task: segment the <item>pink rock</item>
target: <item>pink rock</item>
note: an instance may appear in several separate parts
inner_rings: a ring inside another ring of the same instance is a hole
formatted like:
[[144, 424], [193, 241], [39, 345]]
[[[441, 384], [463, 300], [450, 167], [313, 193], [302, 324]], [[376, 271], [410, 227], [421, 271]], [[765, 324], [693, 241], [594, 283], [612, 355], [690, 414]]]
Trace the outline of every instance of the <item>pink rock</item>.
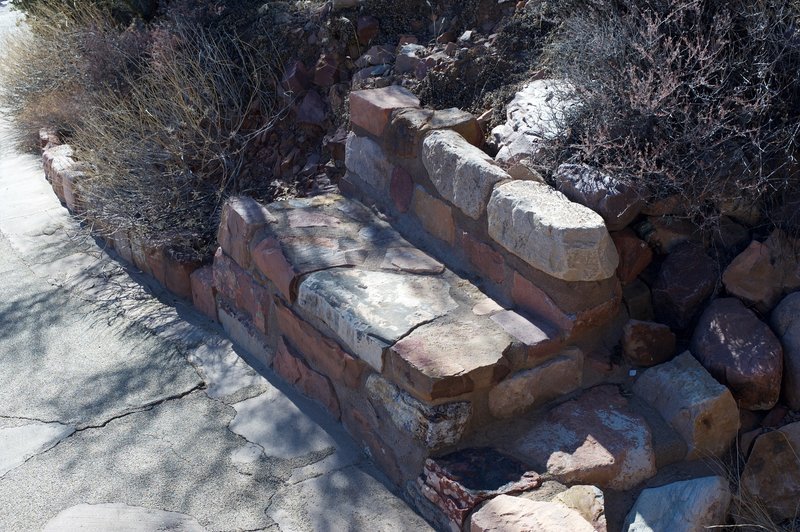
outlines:
[[235, 197], [227, 200], [223, 208], [217, 239], [223, 251], [237, 262], [242, 268], [250, 268], [250, 258], [249, 247], [250, 241], [256, 232], [270, 223], [274, 222], [274, 217], [267, 209], [251, 198], [243, 197]]
[[414, 183], [409, 173], [399, 166], [395, 166], [393, 170], [390, 185], [390, 194], [395, 206], [399, 212], [404, 213], [408, 211], [413, 197]]
[[282, 338], [280, 337], [273, 363], [273, 369], [284, 379], [295, 386], [305, 395], [320, 403], [337, 419], [341, 416], [340, 405], [334, 388], [327, 378], [311, 369], [300, 359], [292, 355]]
[[740, 407], [751, 410], [764, 410], [772, 408], [778, 400], [781, 388], [783, 357], [781, 344], [767, 325], [735, 298], [722, 298], [712, 302], [701, 317], [692, 337], [690, 350], [699, 361], [716, 379], [730, 388]]
[[617, 276], [623, 284], [627, 284], [633, 281], [652, 262], [653, 254], [651, 249], [644, 240], [639, 239], [631, 229], [627, 228], [611, 235], [618, 252], [619, 258], [619, 265], [617, 269]]
[[635, 320], [629, 320], [623, 328], [622, 346], [624, 355], [636, 365], [647, 367], [663, 363], [669, 360], [675, 355], [676, 347], [676, 337], [669, 327], [658, 323]]
[[326, 118], [325, 105], [322, 99], [316, 91], [311, 90], [307, 92], [296, 111], [296, 116], [299, 123], [323, 127]]
[[524, 531], [537, 532], [594, 532], [595, 530], [578, 512], [561, 503], [553, 502], [535, 501], [519, 497], [514, 497], [507, 495], [499, 495], [484, 505], [472, 516], [470, 532], [520, 532]]
[[744, 251], [737, 256], [725, 270], [722, 279], [728, 293], [739, 298], [749, 305], [754, 307], [761, 312], [767, 312], [773, 308], [780, 298], [782, 291], [782, 282], [781, 276], [773, 261], [768, 247], [764, 244], [754, 240]]
[[213, 266], [207, 265], [194, 271], [191, 275], [192, 300], [195, 307], [202, 313], [214, 321], [218, 321], [214, 287], [213, 282]]
[[706, 301], [713, 294], [717, 281], [717, 271], [715, 263], [700, 247], [692, 244], [683, 244], [670, 253], [664, 263], [652, 288], [653, 303], [657, 320], [677, 329], [684, 329], [689, 325]]
[[363, 129], [376, 137], [380, 137], [388, 123], [393, 110], [409, 107], [419, 107], [420, 100], [405, 88], [395, 85], [382, 88], [350, 92], [350, 103], [351, 123]]

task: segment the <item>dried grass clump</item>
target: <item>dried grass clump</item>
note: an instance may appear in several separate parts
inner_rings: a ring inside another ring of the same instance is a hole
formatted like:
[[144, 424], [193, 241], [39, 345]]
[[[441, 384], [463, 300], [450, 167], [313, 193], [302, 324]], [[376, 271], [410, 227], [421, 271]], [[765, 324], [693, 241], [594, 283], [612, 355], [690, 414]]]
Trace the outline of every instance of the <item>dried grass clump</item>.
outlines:
[[743, 197], [757, 204], [780, 225], [792, 225], [798, 209], [790, 209], [790, 217], [779, 215], [789, 198], [800, 198], [800, 170], [796, 160], [800, 122], [800, 34], [800, 4], [795, 0], [617, 0], [613, 1], [584, 0], [556, 32], [546, 52], [547, 65], [553, 74], [569, 79], [583, 105], [565, 123], [567, 134], [553, 143], [548, 167], [561, 162], [589, 163], [625, 178], [652, 199], [680, 193], [686, 200], [696, 221], [715, 221], [724, 202]]
[[[128, 79], [126, 92], [109, 90], [95, 96], [92, 109], [77, 129], [72, 142], [82, 160], [88, 164], [88, 176], [81, 188], [93, 215], [106, 227], [133, 231], [156, 243], [200, 259], [208, 256], [223, 199], [247, 187], [240, 179], [245, 147], [249, 142], [271, 126], [270, 117], [276, 116], [275, 92], [277, 67], [271, 57], [257, 56], [239, 39], [227, 33], [216, 34], [193, 25], [177, 25], [154, 30], [149, 61], [136, 79]], [[267, 118], [258, 130], [242, 130], [248, 114], [257, 112]]]

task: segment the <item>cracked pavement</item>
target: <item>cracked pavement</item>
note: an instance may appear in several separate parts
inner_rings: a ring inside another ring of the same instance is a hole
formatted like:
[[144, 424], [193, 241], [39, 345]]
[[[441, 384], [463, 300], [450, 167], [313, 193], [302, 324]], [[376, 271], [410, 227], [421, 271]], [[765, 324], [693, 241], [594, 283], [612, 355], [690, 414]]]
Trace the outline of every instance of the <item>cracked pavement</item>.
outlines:
[[[0, 531], [73, 530], [284, 530], [425, 530], [429, 526], [402, 501], [344, 430], [323, 409], [294, 391], [268, 371], [256, 372], [215, 325], [129, 267], [119, 265], [59, 203], [44, 178], [39, 157], [16, 153], [7, 141], [6, 124], [0, 120]], [[0, 1], [0, 34], [14, 26], [7, 4]]]

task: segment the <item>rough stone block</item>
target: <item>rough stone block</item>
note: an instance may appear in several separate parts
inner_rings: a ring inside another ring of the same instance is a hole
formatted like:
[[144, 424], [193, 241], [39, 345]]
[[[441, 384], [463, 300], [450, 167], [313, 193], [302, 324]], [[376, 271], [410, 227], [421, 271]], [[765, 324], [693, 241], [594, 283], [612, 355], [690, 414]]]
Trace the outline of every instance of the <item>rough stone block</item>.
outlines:
[[166, 256], [164, 248], [160, 245], [156, 245], [151, 243], [145, 243], [144, 247], [144, 251], [150, 274], [163, 286], [166, 286]]
[[559, 279], [570, 281], [597, 281], [614, 276], [618, 263], [618, 256], [612, 240], [600, 216], [584, 206], [571, 202], [562, 194], [543, 184], [533, 181], [511, 181], [495, 188], [488, 206], [490, 236], [510, 252], [518, 256], [532, 266]]
[[242, 267], [246, 269], [250, 267], [250, 256], [249, 249], [250, 241], [257, 231], [274, 221], [274, 217], [267, 209], [251, 198], [241, 197], [235, 197], [227, 200], [223, 208], [220, 224], [217, 237], [221, 248]]
[[616, 386], [599, 386], [585, 392], [577, 399], [566, 402], [551, 410], [547, 418], [531, 425], [523, 435], [508, 444], [510, 453], [529, 463], [539, 471], [545, 471], [557, 481], [567, 484], [590, 484], [622, 491], [630, 489], [656, 473], [651, 431], [642, 416], [632, 411], [626, 399], [621, 396]]
[[472, 315], [455, 316], [451, 319], [440, 319], [418, 327], [391, 347], [386, 353], [384, 374], [411, 394], [424, 401], [457, 396], [478, 389], [486, 389], [503, 377], [509, 371], [503, 355], [515, 340], [488, 317]]
[[284, 255], [280, 242], [276, 238], [268, 237], [253, 245], [252, 259], [258, 271], [275, 284], [276, 287], [285, 300], [292, 304], [296, 298], [296, 283], [298, 275], [293, 266]]
[[359, 388], [365, 367], [364, 363], [346, 353], [335, 341], [324, 336], [312, 326], [304, 321], [280, 302], [276, 302], [275, 309], [278, 327], [283, 335], [291, 345], [295, 349], [317, 370], [337, 382], [342, 382], [350, 388]]
[[675, 355], [676, 343], [675, 335], [668, 326], [653, 322], [634, 320], [629, 320], [623, 328], [622, 346], [623, 354], [636, 365], [648, 367], [666, 362]]
[[448, 205], [430, 195], [420, 186], [416, 186], [414, 189], [411, 206], [411, 210], [426, 230], [435, 237], [452, 245], [455, 239], [456, 230], [452, 210]]
[[422, 160], [432, 182], [441, 196], [454, 205], [471, 218], [478, 219], [484, 212], [494, 185], [500, 181], [512, 179], [507, 173], [494, 163], [492, 158], [479, 149], [469, 143], [459, 134], [452, 130], [432, 131], [423, 141]]
[[111, 236], [114, 242], [114, 247], [117, 253], [122, 260], [130, 264], [133, 264], [133, 256], [130, 239], [127, 230], [121, 229], [113, 230], [112, 236]]
[[337, 395], [330, 381], [324, 376], [311, 369], [300, 359], [292, 355], [283, 340], [279, 339], [273, 363], [273, 368], [277, 374], [296, 387], [300, 392], [321, 404], [337, 419], [341, 417], [340, 405]]
[[735, 401], [729, 390], [714, 379], [688, 351], [670, 361], [644, 371], [634, 385], [634, 393], [652, 405], [660, 414], [686, 441], [688, 448], [688, 459], [705, 458], [710, 455], [719, 456], [727, 450], [737, 434], [739, 426], [739, 411]]
[[209, 265], [196, 269], [190, 276], [193, 304], [199, 311], [214, 321], [218, 321], [215, 292], [213, 280], [213, 267]]
[[367, 137], [361, 137], [350, 131], [347, 138], [345, 153], [345, 165], [348, 171], [353, 173], [379, 193], [387, 193], [390, 189], [393, 168], [379, 144]]
[[639, 274], [643, 272], [651, 262], [653, 257], [652, 251], [648, 244], [637, 237], [635, 233], [630, 229], [626, 229], [611, 234], [619, 256], [619, 265], [617, 269], [617, 276], [623, 284], [628, 284], [635, 280]]
[[274, 356], [274, 351], [269, 345], [267, 340], [253, 325], [246, 317], [239, 315], [234, 311], [223, 305], [218, 304], [217, 310], [218, 310], [219, 321], [229, 338], [236, 344], [242, 348], [256, 360], [266, 367], [271, 367]]
[[395, 153], [401, 157], [412, 158], [418, 158], [423, 139], [428, 132], [436, 130], [451, 130], [460, 134], [466, 141], [475, 146], [480, 147], [483, 143], [483, 134], [477, 119], [471, 114], [456, 108], [433, 111], [428, 109], [408, 108], [395, 111], [392, 115], [390, 126], [386, 133], [387, 139], [387, 144], [392, 146]]
[[80, 194], [79, 187], [80, 180], [85, 177], [84, 172], [69, 170], [60, 172], [65, 204], [71, 213], [80, 213], [84, 212], [84, 208], [83, 201]]
[[410, 207], [413, 196], [414, 187], [414, 183], [409, 173], [401, 167], [398, 166], [393, 169], [390, 186], [390, 194], [395, 207], [399, 212], [403, 213], [407, 212]]
[[165, 276], [165, 285], [168, 290], [181, 297], [188, 300], [192, 300], [192, 293], [191, 274], [198, 268], [199, 264], [194, 261], [189, 261], [176, 257], [174, 253], [167, 251], [164, 256]]
[[366, 388], [369, 399], [375, 406], [385, 410], [396, 427], [405, 432], [431, 450], [454, 444], [460, 441], [472, 412], [471, 404], [467, 401], [447, 403], [434, 406], [424, 404], [398, 388], [382, 377], [372, 373], [366, 380]]
[[337, 269], [310, 274], [299, 286], [298, 307], [309, 315], [316, 316], [330, 327], [348, 349], [379, 372], [383, 369], [383, 351], [414, 328], [425, 322], [430, 321], [456, 308], [457, 304], [449, 295], [450, 286], [439, 278], [393, 273]]
[[705, 477], [680, 482], [676, 482], [655, 488], [644, 489], [626, 518], [623, 530], [631, 532], [653, 532], [679, 530], [698, 531], [717, 525], [725, 525], [728, 508], [731, 501], [731, 495], [727, 480], [722, 477]]
[[521, 371], [509, 376], [494, 387], [489, 394], [489, 408], [492, 415], [498, 418], [509, 418], [521, 413], [528, 409], [541, 405], [550, 400], [569, 393], [580, 387], [582, 379], [583, 367], [583, 353], [578, 349], [572, 349], [534, 368]]
[[135, 233], [131, 232], [129, 235], [133, 260], [133, 264], [143, 272], [148, 275], [152, 274], [147, 260], [147, 256], [145, 250], [145, 242], [143, 237]]
[[504, 282], [506, 274], [506, 269], [505, 260], [501, 254], [495, 251], [487, 244], [477, 240], [467, 233], [463, 231], [461, 240], [462, 246], [467, 257], [470, 262], [482, 276], [490, 280], [495, 283], [500, 284]]
[[351, 92], [349, 98], [351, 123], [378, 137], [382, 135], [389, 121], [393, 110], [408, 107], [419, 107], [420, 103], [419, 99], [406, 89], [396, 85], [382, 88], [356, 91]]
[[576, 511], [559, 502], [535, 501], [523, 498], [506, 495], [499, 495], [488, 502], [472, 515], [470, 528], [470, 532], [523, 531], [552, 532], [568, 530], [572, 532], [594, 532], [595, 528]]
[[624, 228], [637, 217], [644, 203], [639, 197], [637, 191], [611, 176], [599, 170], [586, 165], [562, 164], [558, 168], [555, 174], [558, 189], [562, 192], [571, 200], [586, 206], [593, 210], [602, 216], [609, 231], [618, 231]]
[[677, 329], [683, 329], [689, 326], [701, 308], [714, 292], [718, 277], [716, 264], [701, 247], [688, 243], [676, 247], [665, 260], [652, 287], [652, 300], [656, 317], [659, 321]]
[[772, 258], [767, 245], [754, 240], [749, 245], [743, 252], [736, 256], [723, 273], [722, 280], [728, 293], [741, 299], [749, 306], [753, 306], [760, 312], [765, 313], [770, 311], [779, 300], [783, 290], [781, 273]]

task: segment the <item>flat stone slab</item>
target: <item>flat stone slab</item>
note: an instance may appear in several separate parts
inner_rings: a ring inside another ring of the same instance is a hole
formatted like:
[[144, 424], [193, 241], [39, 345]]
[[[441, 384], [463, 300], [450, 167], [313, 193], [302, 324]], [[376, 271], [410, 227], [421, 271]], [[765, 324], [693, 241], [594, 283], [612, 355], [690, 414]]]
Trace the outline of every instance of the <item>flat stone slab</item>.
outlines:
[[0, 477], [15, 468], [23, 464], [26, 460], [51, 448], [73, 433], [75, 429], [70, 426], [57, 423], [43, 423], [37, 422], [20, 426], [0, 428]]
[[49, 521], [44, 528], [42, 532], [62, 532], [68, 530], [78, 530], [88, 532], [104, 532], [110, 530], [121, 532], [150, 532], [156, 530], [167, 530], [177, 532], [207, 532], [192, 516], [180, 513], [134, 506], [119, 503], [108, 503], [106, 504], [82, 504], [68, 508]]
[[[303, 412], [287, 397], [278, 390], [271, 387], [266, 392], [258, 396], [232, 405], [236, 411], [236, 415], [229, 425], [229, 429], [234, 433], [259, 446], [267, 457], [286, 459], [296, 458], [334, 449], [336, 445], [332, 437]], [[279, 439], [276, 434], [282, 434]]]
[[361, 270], [334, 269], [311, 274], [299, 287], [298, 306], [309, 315], [318, 317], [332, 329], [347, 348], [379, 372], [383, 370], [383, 351], [417, 326], [444, 315], [458, 307], [456, 301], [451, 297], [449, 284], [440, 278]]
[[615, 386], [607, 385], [594, 388], [586, 392], [577, 399], [566, 402], [553, 409], [547, 417], [531, 426], [528, 431], [510, 444], [508, 451], [529, 463], [538, 471], [545, 471], [553, 476], [560, 482], [567, 484], [589, 484], [617, 490], [628, 490], [656, 473], [651, 433], [643, 417], [630, 410], [626, 399], [621, 396]]

